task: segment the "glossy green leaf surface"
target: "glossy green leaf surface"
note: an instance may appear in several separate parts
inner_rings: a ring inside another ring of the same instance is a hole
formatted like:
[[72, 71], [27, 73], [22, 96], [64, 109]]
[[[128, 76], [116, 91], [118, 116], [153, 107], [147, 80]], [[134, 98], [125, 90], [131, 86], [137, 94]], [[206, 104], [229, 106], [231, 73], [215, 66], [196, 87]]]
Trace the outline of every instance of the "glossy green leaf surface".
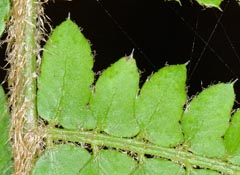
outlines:
[[12, 170], [12, 156], [10, 150], [9, 136], [10, 128], [10, 117], [7, 102], [2, 86], [0, 86], [0, 170], [1, 174], [6, 175], [7, 175], [11, 174]]
[[[183, 141], [183, 137], [181, 129], [179, 122], [181, 118], [183, 111], [183, 105], [185, 104], [186, 100], [185, 84], [186, 78], [186, 69], [185, 65], [177, 65], [173, 66], [168, 66], [161, 69], [156, 73], [147, 81], [146, 81], [141, 90], [140, 95], [137, 100], [136, 105], [136, 117], [141, 127], [141, 133], [144, 138], [149, 140], [150, 142], [164, 146], [175, 146], [179, 144]], [[171, 132], [167, 131], [171, 130]]]
[[0, 38], [1, 36], [4, 31], [6, 24], [7, 19], [8, 19], [10, 8], [10, 1], [8, 0], [1, 0], [0, 3]]
[[204, 90], [188, 104], [183, 116], [182, 120], [182, 124], [183, 130], [185, 137], [185, 144], [187, 144], [190, 150], [195, 153], [205, 156], [214, 157], [223, 157], [225, 153], [225, 147], [223, 141], [223, 137], [228, 127], [231, 111], [235, 98], [235, 96], [233, 88], [233, 84], [219, 84], [210, 87]]
[[95, 92], [92, 97], [90, 101], [90, 107], [98, 121], [98, 126], [99, 130], [103, 130], [108, 133], [112, 135], [118, 136], [129, 137], [136, 135], [139, 130], [137, 122], [134, 116], [135, 101], [137, 94], [138, 90], [139, 78], [138, 70], [134, 59], [129, 57], [124, 57], [105, 70], [98, 80], [95, 87]]
[[52, 124], [59, 124], [67, 128], [86, 128], [88, 129], [96, 127], [96, 121], [88, 110], [87, 104], [91, 95], [91, 90], [90, 86], [93, 82], [94, 76], [92, 71], [93, 59], [89, 43], [81, 33], [77, 25], [70, 20], [67, 20], [58, 27], [53, 32], [45, 46], [43, 56], [43, 60], [41, 64], [41, 73], [38, 80], [38, 95], [37, 93], [38, 109], [39, 115], [43, 118], [47, 120]]

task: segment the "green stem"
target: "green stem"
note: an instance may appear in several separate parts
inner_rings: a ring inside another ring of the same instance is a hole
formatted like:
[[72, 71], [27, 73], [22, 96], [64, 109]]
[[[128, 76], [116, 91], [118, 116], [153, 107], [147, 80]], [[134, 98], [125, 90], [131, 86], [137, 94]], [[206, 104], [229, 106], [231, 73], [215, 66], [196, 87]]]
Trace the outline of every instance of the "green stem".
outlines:
[[48, 136], [48, 139], [53, 140], [64, 140], [76, 142], [82, 142], [94, 145], [103, 145], [107, 146], [136, 152], [137, 153], [143, 153], [161, 157], [164, 158], [173, 160], [175, 162], [181, 162], [187, 164], [199, 166], [205, 168], [222, 172], [228, 174], [240, 174], [240, 168], [239, 166], [212, 158], [202, 157], [183, 150], [179, 150], [172, 148], [167, 148], [152, 144], [148, 143], [141, 142], [133, 139], [120, 138], [102, 134], [90, 132], [72, 131], [68, 131], [60, 129], [52, 128], [47, 128], [46, 132]]

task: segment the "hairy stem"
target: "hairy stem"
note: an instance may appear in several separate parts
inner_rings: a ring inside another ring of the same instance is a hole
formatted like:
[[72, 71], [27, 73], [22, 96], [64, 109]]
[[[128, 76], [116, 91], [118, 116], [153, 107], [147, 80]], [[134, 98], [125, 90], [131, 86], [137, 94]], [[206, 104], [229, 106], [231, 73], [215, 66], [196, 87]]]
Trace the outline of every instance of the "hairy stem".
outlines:
[[82, 142], [87, 143], [93, 145], [97, 145], [101, 146], [101, 145], [132, 151], [142, 154], [143, 153], [161, 157], [167, 159], [171, 159], [172, 161], [182, 163], [186, 165], [193, 165], [198, 166], [202, 168], [205, 168], [222, 172], [230, 175], [235, 174], [240, 174], [240, 167], [227, 162], [221, 161], [217, 159], [211, 158], [195, 155], [191, 153], [184, 150], [180, 150], [172, 148], [167, 148], [152, 144], [139, 141], [132, 139], [113, 137], [108, 135], [90, 132], [72, 131], [68, 131], [60, 129], [52, 128], [47, 128], [46, 132], [48, 136], [48, 139], [53, 140], [64, 140], [76, 142]]
[[25, 58], [26, 60], [23, 71], [23, 76], [26, 77], [26, 86], [24, 89], [24, 96], [25, 100], [28, 104], [28, 106], [26, 109], [26, 113], [25, 118], [26, 122], [25, 125], [26, 129], [31, 129], [35, 127], [36, 127], [37, 122], [36, 103], [36, 55], [37, 49], [36, 32], [36, 8], [36, 4], [34, 4], [36, 0], [32, 0], [32, 2], [29, 2], [26, 11], [30, 12], [27, 17], [27, 21], [31, 22], [25, 26]]
[[11, 135], [13, 143], [12, 150], [13, 148], [14, 164], [14, 174], [29, 174], [36, 154], [39, 148], [40, 136], [36, 134], [37, 127], [36, 92], [36, 59], [38, 50], [39, 34], [39, 27], [38, 23], [40, 4], [37, 0], [12, 0], [12, 6], [11, 17], [8, 29], [8, 36], [7, 40], [8, 44], [7, 53], [7, 57], [10, 67], [8, 74], [8, 82], [10, 93], [9, 101], [11, 108]]

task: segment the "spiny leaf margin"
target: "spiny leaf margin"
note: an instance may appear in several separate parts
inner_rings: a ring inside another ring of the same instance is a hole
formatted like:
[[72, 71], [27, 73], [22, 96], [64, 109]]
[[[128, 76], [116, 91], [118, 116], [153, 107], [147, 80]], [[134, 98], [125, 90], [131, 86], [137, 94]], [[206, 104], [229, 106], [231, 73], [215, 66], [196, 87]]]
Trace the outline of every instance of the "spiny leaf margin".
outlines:
[[[38, 107], [38, 112], [40, 116], [54, 125], [60, 123], [66, 128], [73, 128], [75, 129], [82, 128], [93, 129], [96, 125], [96, 121], [91, 114], [86, 106], [91, 95], [91, 90], [90, 85], [93, 83], [94, 75], [92, 71], [93, 61], [93, 57], [91, 51], [89, 42], [85, 38], [80, 31], [77, 25], [68, 19], [56, 28], [46, 43], [43, 55], [43, 59], [41, 65], [41, 73], [38, 79], [38, 91], [37, 95]], [[89, 121], [86, 124], [85, 121]]]
[[[229, 168], [225, 168], [221, 169], [221, 164], [226, 164], [223, 162], [227, 161], [224, 159], [220, 160], [220, 161], [217, 166], [210, 166], [211, 158], [216, 158], [216, 155], [210, 155], [208, 159], [208, 155], [202, 153], [198, 151], [195, 151], [196, 155], [194, 156], [198, 155], [200, 156], [199, 159], [201, 159], [201, 156], [207, 157], [206, 161], [205, 159], [204, 159], [207, 163], [208, 161], [210, 162], [205, 164], [204, 162], [200, 163], [199, 162], [195, 163], [194, 163], [193, 159], [189, 166], [198, 165], [201, 167], [209, 168], [215, 170], [229, 173], [230, 174], [234, 173], [239, 172], [239, 167], [233, 166], [229, 164], [226, 162], [227, 167], [231, 167], [228, 169]], [[114, 64], [104, 72], [109, 72], [105, 77], [103, 82], [104, 82], [102, 86], [108, 85], [109, 80], [110, 80], [114, 77], [118, 77], [118, 75], [121, 75], [121, 65], [120, 67], [116, 66], [119, 62], [118, 62]], [[228, 115], [227, 116], [230, 118], [230, 112], [234, 99], [234, 95], [232, 83], [230, 87], [229, 84], [222, 84], [222, 86], [228, 86], [229, 88], [229, 93], [231, 90], [231, 98], [229, 98], [228, 107], [226, 108], [220, 108], [220, 111], [223, 110], [223, 113]], [[150, 147], [151, 143], [145, 143], [143, 140], [145, 139], [144, 135], [143, 137], [137, 137], [133, 139], [129, 139], [133, 141], [138, 140], [144, 144], [143, 149], [143, 150], [139, 151], [141, 150], [136, 149], [136, 153], [140, 154], [146, 154], [146, 147]], [[71, 135], [67, 136], [63, 134], [60, 137], [52, 135], [49, 139], [55, 140], [57, 138], [56, 137], [61, 140], [75, 141], [79, 141], [83, 138], [76, 138], [75, 135], [73, 139]], [[101, 141], [100, 143], [96, 144], [94, 144], [94, 140], [88, 139], [83, 139], [84, 140], [83, 142], [91, 144], [94, 147], [101, 145], [107, 145], [107, 140]], [[209, 93], [211, 94], [207, 95], [209, 99], [213, 98], [213, 99], [220, 94], [222, 94], [226, 93], [225, 89], [224, 88], [219, 91], [214, 90], [216, 91], [213, 93]], [[183, 152], [186, 152], [191, 151], [191, 144], [190, 146], [186, 143], [185, 145], [184, 141], [180, 140], [178, 144], [181, 145], [182, 143], [183, 147], [181, 148], [181, 147], [177, 149], [184, 149], [183, 150]], [[181, 79], [182, 79], [180, 85], [183, 88], [180, 88], [182, 92], [184, 88], [185, 90], [185, 82], [186, 78], [187, 77], [178, 79], [180, 76], [179, 77], [178, 74], [175, 75], [177, 79], [169, 78], [174, 80], [172, 81], [175, 82]], [[104, 127], [100, 127], [97, 129], [96, 130], [96, 125], [95, 127], [91, 129], [95, 129], [91, 132], [98, 134], [103, 131], [107, 131], [109, 130], [104, 130]], [[176, 121], [181, 122], [181, 116], [184, 111], [183, 110], [183, 105], [185, 104], [181, 104], [180, 107], [181, 108], [182, 108], [178, 114], [177, 114], [179, 121], [178, 120]], [[207, 92], [211, 90], [211, 88], [207, 88], [209, 89], [206, 89], [196, 97], [196, 98]], [[62, 117], [64, 118], [62, 119], [68, 120], [72, 120], [71, 117], [73, 116], [69, 116], [67, 115]], [[162, 156], [168, 159], [175, 160], [176, 162], [176, 158], [168, 155], [169, 156]], [[162, 68], [159, 72], [163, 72], [161, 70], [167, 69], [171, 70], [170, 69], [174, 67], [175, 66], [167, 66], [166, 68]], [[112, 142], [107, 146], [119, 148], [118, 147], [118, 145], [113, 145], [116, 144]], [[87, 109], [91, 109], [91, 104], [91, 100], [89, 104], [89, 102], [84, 102], [85, 105], [86, 103], [86, 107], [90, 107], [90, 108]], [[190, 161], [188, 159], [188, 158], [185, 157], [184, 159], [180, 159], [183, 161], [179, 161], [183, 163]], [[112, 138], [111, 137], [115, 135], [116, 136], [114, 133], [109, 132], [110, 136], [109, 137], [110, 140], [115, 140]], [[74, 127], [65, 127], [68, 129], [74, 130], [76, 129], [75, 125]], [[120, 63], [122, 60], [126, 60], [125, 61], [129, 59], [128, 57], [125, 57], [121, 59], [120, 58]], [[95, 92], [93, 87], [93, 90], [90, 99], [93, 97]], [[127, 75], [122, 74], [125, 76], [121, 76], [127, 79], [129, 75], [125, 74]], [[157, 153], [157, 156], [161, 156], [162, 152], [161, 151]], [[166, 84], [170, 85], [169, 86], [169, 87], [174, 85], [174, 82], [173, 84], [172, 84], [168, 82]], [[64, 128], [64, 124], [61, 123], [61, 122], [62, 120], [57, 121], [60, 122], [59, 124], [63, 126]], [[162, 81], [164, 85], [164, 81], [165, 80], [161, 79], [160, 80], [158, 83]], [[224, 103], [224, 100], [220, 100], [219, 103]], [[161, 140], [160, 142], [156, 144], [159, 145], [161, 148]], [[185, 73], [183, 74], [184, 76], [186, 72], [186, 69], [184, 67], [183, 71], [184, 70]], [[184, 100], [186, 95], [185, 92], [183, 94]], [[226, 119], [225, 122], [225, 130], [227, 129], [226, 124]], [[127, 149], [126, 145], [121, 149]], [[116, 135], [119, 137], [125, 136], [120, 134], [121, 135]], [[88, 130], [90, 128], [83, 128], [84, 130]], [[174, 91], [170, 93], [166, 94], [167, 95], [173, 93], [174, 95]], [[117, 67], [111, 70], [111, 67], [115, 67], [115, 66]], [[119, 96], [119, 99], [121, 99], [121, 95], [117, 95]], [[183, 67], [186, 65], [179, 65], [180, 67], [182, 66]], [[49, 70], [51, 73], [50, 65], [49, 68], [48, 66]], [[52, 121], [48, 121], [49, 123], [50, 125]], [[182, 124], [184, 129], [184, 121]], [[61, 58], [61, 55], [59, 55], [58, 58]], [[216, 100], [212, 102], [214, 103], [213, 104], [217, 101]], [[190, 102], [189, 106], [191, 106], [191, 103], [193, 102]], [[63, 105], [62, 108], [67, 107]], [[78, 137], [80, 137], [80, 133], [79, 132]], [[99, 77], [98, 82], [101, 78], [101, 75], [100, 78]], [[173, 152], [178, 150], [172, 149], [174, 151]], [[64, 71], [68, 71], [69, 68]], [[165, 125], [162, 125], [162, 127], [165, 127]], [[49, 134], [50, 136], [51, 134], [50, 135], [51, 130], [51, 128]], [[94, 138], [92, 135], [90, 138]], [[221, 139], [223, 142], [223, 139], [222, 138], [218, 138]], [[225, 132], [222, 132], [222, 136], [224, 133]], [[87, 70], [89, 71], [89, 66]], [[103, 100], [102, 102], [104, 103], [105, 101]], [[76, 28], [76, 25], [73, 26]], [[89, 114], [90, 117], [92, 115], [90, 114]], [[221, 85], [217, 85], [215, 86], [219, 86]], [[170, 146], [172, 145], [168, 145], [166, 146]], [[60, 63], [63, 64], [64, 66], [64, 63]], [[113, 100], [110, 101], [114, 102]], [[132, 135], [128, 137], [130, 137], [133, 135], [131, 134]], [[86, 134], [85, 136], [82, 137], [86, 137]], [[150, 139], [146, 140], [149, 141]], [[71, 47], [71, 45], [68, 46]], [[130, 59], [133, 60], [133, 58]], [[151, 76], [154, 77], [154, 76], [155, 75]], [[72, 76], [68, 77], [71, 78], [71, 77]], [[130, 80], [132, 80], [131, 77]], [[97, 89], [96, 87], [95, 91]], [[123, 97], [122, 101], [124, 99]], [[198, 123], [195, 124], [198, 125]], [[99, 128], [101, 129], [99, 130], [98, 130]], [[62, 130], [65, 131], [65, 130], [66, 129]], [[154, 143], [154, 141], [151, 142]], [[213, 163], [216, 164], [216, 163], [217, 162]], [[55, 57], [57, 54], [56, 52], [56, 54]], [[181, 85], [183, 84], [184, 86]], [[136, 118], [138, 121], [137, 117]], [[55, 124], [57, 123], [52, 123]], [[121, 138], [120, 141], [121, 143]], [[221, 157], [222, 159], [222, 154]], [[91, 114], [91, 110], [90, 111]]]

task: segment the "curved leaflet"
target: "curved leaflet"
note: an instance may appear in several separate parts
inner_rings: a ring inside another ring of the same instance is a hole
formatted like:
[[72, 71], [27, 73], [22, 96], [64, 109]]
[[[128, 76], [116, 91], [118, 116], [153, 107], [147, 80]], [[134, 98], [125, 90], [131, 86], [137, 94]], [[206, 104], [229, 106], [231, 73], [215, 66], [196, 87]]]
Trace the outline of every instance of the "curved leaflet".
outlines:
[[142, 88], [139, 96], [136, 101], [136, 117], [141, 127], [141, 136], [153, 143], [158, 144], [164, 146], [175, 146], [179, 144], [183, 141], [183, 137], [181, 129], [179, 122], [181, 118], [183, 111], [183, 105], [185, 104], [186, 98], [185, 84], [186, 80], [186, 69], [185, 65], [176, 65], [172, 66], [167, 66], [161, 69], [156, 73], [148, 80], [145, 83]]
[[90, 107], [94, 115], [98, 121], [98, 128], [112, 135], [126, 137], [131, 137], [137, 134], [139, 127], [137, 123], [136, 119], [134, 115], [135, 100], [138, 92], [139, 76], [135, 61], [132, 57], [125, 57], [114, 63], [110, 68], [106, 69], [96, 82], [95, 91], [90, 101]]
[[77, 129], [84, 128], [88, 129], [96, 127], [96, 121], [91, 114], [87, 106], [91, 93], [91, 84], [93, 83], [94, 77], [92, 70], [93, 62], [93, 58], [89, 43], [79, 30], [78, 26], [70, 20], [68, 19], [55, 29], [46, 44], [43, 54], [43, 60], [41, 64], [41, 73], [38, 80], [38, 91], [37, 95], [38, 107], [38, 112], [41, 117], [49, 121], [50, 124], [54, 125], [59, 124], [67, 128]]
[[182, 121], [183, 132], [185, 137], [185, 143], [190, 151], [204, 156], [213, 157], [224, 157], [225, 151], [225, 147], [222, 136], [223, 137], [228, 127], [232, 107], [234, 102], [235, 96], [233, 88], [233, 84], [225, 84], [221, 83], [210, 87], [202, 92], [197, 96], [188, 104], [183, 116]]

